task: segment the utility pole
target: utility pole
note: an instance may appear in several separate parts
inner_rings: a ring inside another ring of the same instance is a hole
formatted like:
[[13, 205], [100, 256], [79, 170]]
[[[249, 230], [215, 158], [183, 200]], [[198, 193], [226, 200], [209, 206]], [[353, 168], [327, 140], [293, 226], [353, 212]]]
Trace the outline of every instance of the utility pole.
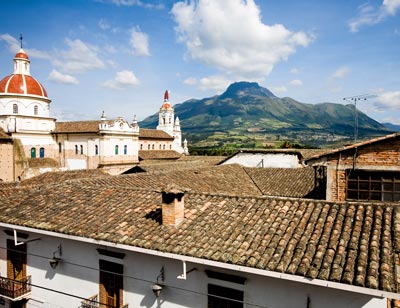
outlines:
[[354, 143], [358, 142], [357, 141], [358, 135], [358, 121], [357, 102], [360, 101], [365, 101], [369, 98], [375, 97], [375, 95], [363, 94], [364, 95], [360, 95], [349, 97], [344, 97], [343, 100], [345, 100], [354, 104]]

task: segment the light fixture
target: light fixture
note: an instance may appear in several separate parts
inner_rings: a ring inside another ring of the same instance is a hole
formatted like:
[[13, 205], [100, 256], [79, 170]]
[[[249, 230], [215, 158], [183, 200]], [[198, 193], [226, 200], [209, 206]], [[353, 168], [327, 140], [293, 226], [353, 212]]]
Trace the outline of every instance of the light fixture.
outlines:
[[[62, 260], [60, 257], [61, 257], [62, 253], [62, 248], [61, 244], [60, 244], [57, 249], [57, 250], [53, 252], [53, 257], [49, 259], [48, 260], [50, 264], [51, 268], [55, 269]], [[56, 253], [58, 253], [59, 257], [56, 257]]]
[[158, 281], [155, 284], [151, 285], [151, 288], [156, 297], [159, 297], [161, 292], [162, 291], [164, 287], [163, 284], [159, 283], [159, 280], [164, 281], [164, 267], [162, 267], [159, 274], [156, 279]]

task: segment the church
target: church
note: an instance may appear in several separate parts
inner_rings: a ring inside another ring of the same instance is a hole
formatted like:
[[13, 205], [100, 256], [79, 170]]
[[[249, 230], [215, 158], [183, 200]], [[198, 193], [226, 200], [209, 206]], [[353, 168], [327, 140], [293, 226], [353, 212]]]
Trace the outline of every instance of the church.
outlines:
[[130, 123], [122, 117], [115, 119], [108, 119], [103, 111], [99, 120], [64, 122], [59, 122], [50, 115], [51, 100], [42, 84], [33, 77], [30, 72], [30, 59], [21, 47], [14, 58], [14, 73], [0, 80], [0, 181], [13, 181], [25, 179], [49, 171], [84, 169], [101, 169], [110, 174], [120, 174], [128, 171], [139, 163], [141, 153], [145, 155], [146, 151], [152, 151], [153, 156], [161, 155], [165, 157], [174, 153], [175, 157], [181, 155], [188, 154], [187, 141], [182, 142], [182, 135], [179, 118], [174, 116], [174, 109], [169, 100], [168, 90], [164, 95], [164, 100], [159, 111], [159, 123], [156, 129], [140, 129], [136, 118]]

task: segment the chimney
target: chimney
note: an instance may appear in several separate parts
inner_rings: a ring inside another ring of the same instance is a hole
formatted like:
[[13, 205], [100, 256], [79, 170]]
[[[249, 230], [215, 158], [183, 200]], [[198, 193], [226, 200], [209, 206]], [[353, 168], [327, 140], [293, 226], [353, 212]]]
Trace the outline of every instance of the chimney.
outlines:
[[162, 195], [162, 224], [164, 225], [176, 227], [183, 221], [184, 217], [184, 195], [185, 191], [174, 187], [170, 186], [165, 189], [161, 191]]

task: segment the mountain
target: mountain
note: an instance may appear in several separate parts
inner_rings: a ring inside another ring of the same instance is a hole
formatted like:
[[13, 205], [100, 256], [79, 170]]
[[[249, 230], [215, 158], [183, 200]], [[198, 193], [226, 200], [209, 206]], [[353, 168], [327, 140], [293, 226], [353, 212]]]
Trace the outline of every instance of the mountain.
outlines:
[[[270, 91], [253, 82], [235, 82], [229, 86], [224, 93], [209, 98], [189, 100], [175, 106], [175, 115], [179, 116], [184, 134], [197, 142], [203, 140], [215, 138], [223, 140], [227, 138], [240, 137], [258, 139], [263, 138], [267, 140], [278, 135], [282, 138], [291, 139], [298, 141], [302, 139], [321, 139], [326, 141], [327, 137], [335, 139], [351, 139], [354, 135], [354, 105], [344, 105], [332, 103], [312, 104], [301, 103], [289, 97], [279, 98]], [[389, 129], [358, 110], [358, 137], [380, 135], [390, 133]], [[158, 115], [154, 114], [141, 122], [140, 127], [155, 127], [158, 123]]]
[[394, 131], [399, 132], [400, 132], [400, 125], [398, 125], [390, 123], [382, 123], [382, 125], [383, 125], [387, 128]]

